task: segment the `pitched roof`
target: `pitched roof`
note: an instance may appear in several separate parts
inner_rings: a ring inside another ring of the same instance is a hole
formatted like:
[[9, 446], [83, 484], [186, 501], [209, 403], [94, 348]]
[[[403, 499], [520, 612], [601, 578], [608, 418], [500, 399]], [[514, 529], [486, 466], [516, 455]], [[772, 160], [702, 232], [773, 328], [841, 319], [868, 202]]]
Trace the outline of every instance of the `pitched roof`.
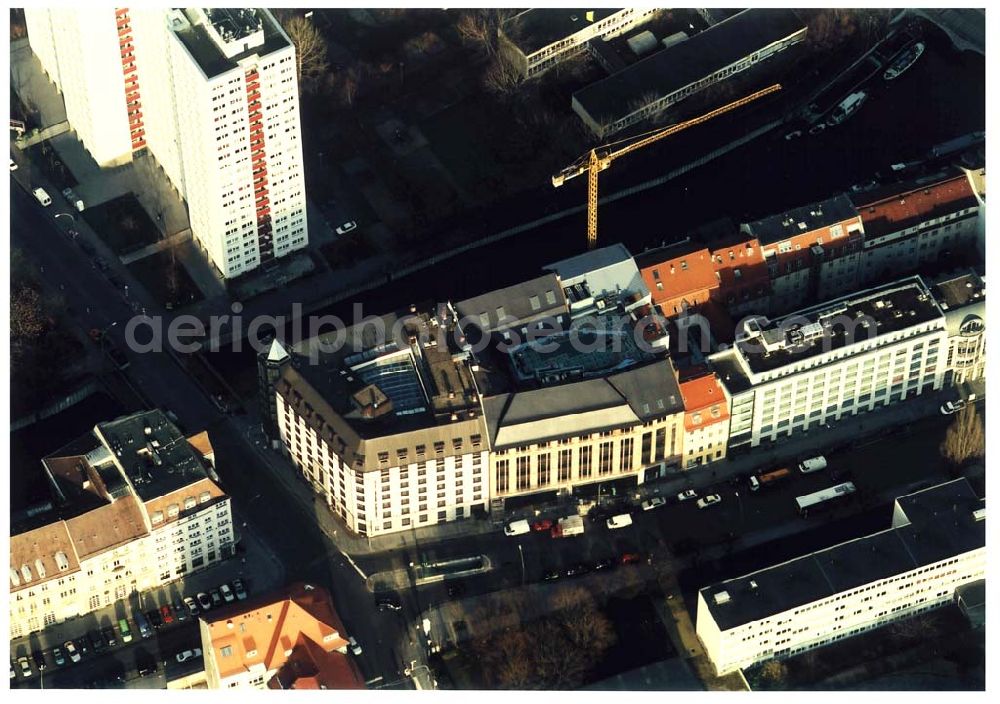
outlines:
[[802, 235], [807, 235], [820, 229], [827, 228], [858, 217], [858, 213], [851, 201], [844, 193], [812, 204], [793, 208], [781, 213], [771, 215], [745, 225], [746, 230], [764, 245], [770, 245]]
[[306, 584], [296, 583], [279, 592], [263, 595], [246, 603], [236, 603], [205, 615], [202, 619], [209, 642], [202, 644], [222, 680], [261, 665], [266, 672], [279, 672], [292, 660], [292, 665], [277, 684], [281, 686], [294, 681], [298, 672], [302, 673], [304, 687], [311, 682], [331, 688], [363, 688], [363, 680], [357, 670], [342, 662], [347, 656], [342, 652], [348, 645], [343, 626], [326, 589]]
[[[61, 576], [79, 570], [79, 561], [74, 544], [64, 521], [57, 521], [30, 531], [11, 536], [9, 546], [11, 577], [10, 592], [34, 586], [57, 575]], [[64, 555], [66, 559], [65, 569], [60, 570], [59, 562]], [[44, 577], [37, 568], [38, 561], [43, 566]], [[24, 574], [22, 568], [26, 564], [29, 572]]]
[[73, 541], [77, 555], [82, 560], [90, 556], [124, 544], [143, 536], [148, 533], [142, 511], [136, 498], [132, 495], [126, 495], [109, 504], [67, 520], [66, 527]]
[[900, 193], [859, 207], [866, 235], [872, 237], [904, 230], [927, 220], [963, 209], [977, 207], [978, 202], [967, 177], [963, 174], [936, 184]]
[[[685, 417], [685, 428], [690, 431], [716, 423], [725, 421], [729, 418], [728, 403], [722, 386], [714, 373], [708, 374], [681, 382], [680, 391], [684, 399]], [[713, 408], [717, 409], [715, 414], [703, 412]]]
[[719, 286], [719, 280], [716, 275], [711, 255], [708, 249], [689, 242], [685, 242], [645, 252], [637, 258], [642, 277], [651, 294], [653, 303], [659, 305], [664, 302], [681, 298], [694, 297], [699, 293], [705, 295]]

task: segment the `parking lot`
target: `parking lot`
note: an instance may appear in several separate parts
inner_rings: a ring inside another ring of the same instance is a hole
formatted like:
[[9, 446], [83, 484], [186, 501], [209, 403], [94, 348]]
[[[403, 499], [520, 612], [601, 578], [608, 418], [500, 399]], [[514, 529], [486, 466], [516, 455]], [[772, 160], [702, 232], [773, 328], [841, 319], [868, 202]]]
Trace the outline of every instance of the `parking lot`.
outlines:
[[163, 677], [166, 664], [192, 666], [201, 662], [198, 616], [242, 601], [249, 597], [248, 580], [237, 578], [231, 582], [183, 596], [179, 594], [171, 598], [165, 591], [159, 600], [146, 595], [136, 608], [126, 608], [126, 602], [120, 602], [96, 615], [90, 614], [58, 626], [58, 634], [52, 629], [11, 642], [11, 687], [75, 687], [90, 686], [111, 687], [142, 686], [157, 688], [164, 686]]

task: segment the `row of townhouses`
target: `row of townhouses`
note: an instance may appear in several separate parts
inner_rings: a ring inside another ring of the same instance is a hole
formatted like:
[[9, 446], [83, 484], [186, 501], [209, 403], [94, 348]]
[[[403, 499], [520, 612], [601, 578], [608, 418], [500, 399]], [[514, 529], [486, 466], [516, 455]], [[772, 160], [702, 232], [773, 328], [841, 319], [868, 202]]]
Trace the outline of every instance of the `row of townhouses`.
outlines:
[[[378, 535], [501, 511], [524, 496], [534, 499], [636, 486], [672, 471], [690, 470], [752, 447], [983, 376], [985, 359], [985, 283], [974, 271], [949, 275], [929, 284], [918, 275], [905, 276], [787, 314], [767, 317], [787, 300], [804, 301], [853, 287], [860, 275], [823, 277], [832, 261], [849, 260], [853, 271], [865, 271], [866, 228], [871, 221], [898, 232], [920, 250], [973, 243], [981, 210], [965, 175], [882, 199], [861, 211], [844, 198], [749, 224], [737, 231], [744, 240], [678, 252], [654, 250], [634, 258], [620, 243], [554, 263], [540, 277], [430, 310], [415, 308], [347, 329], [346, 344], [336, 346], [333, 333], [285, 347], [277, 340], [260, 360], [262, 390], [274, 424], [272, 431], [304, 478], [353, 532]], [[787, 284], [784, 254], [804, 249], [821, 262]], [[693, 339], [692, 312], [703, 313], [709, 330], [707, 346], [688, 355], [678, 343]], [[901, 202], [922, 196], [924, 203], [903, 211]], [[878, 269], [892, 277], [894, 256]]]
[[159, 411], [149, 411], [98, 424], [93, 430], [43, 460], [43, 467], [54, 498], [52, 509], [33, 516], [26, 524], [14, 525], [10, 542], [10, 638], [17, 638], [107, 606], [142, 591], [155, 588], [232, 556], [235, 540], [229, 497], [221, 490], [214, 469], [214, 454], [206, 432], [187, 438]]

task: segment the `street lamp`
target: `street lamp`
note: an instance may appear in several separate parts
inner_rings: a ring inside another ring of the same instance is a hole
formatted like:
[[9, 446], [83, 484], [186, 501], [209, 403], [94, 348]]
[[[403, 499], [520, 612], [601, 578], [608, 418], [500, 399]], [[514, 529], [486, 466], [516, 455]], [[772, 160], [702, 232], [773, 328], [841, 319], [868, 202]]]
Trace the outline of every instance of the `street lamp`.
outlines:
[[518, 547], [520, 559], [521, 567], [521, 583], [523, 587], [525, 583], [525, 567], [523, 553], [523, 548], [521, 543], [518, 543]]

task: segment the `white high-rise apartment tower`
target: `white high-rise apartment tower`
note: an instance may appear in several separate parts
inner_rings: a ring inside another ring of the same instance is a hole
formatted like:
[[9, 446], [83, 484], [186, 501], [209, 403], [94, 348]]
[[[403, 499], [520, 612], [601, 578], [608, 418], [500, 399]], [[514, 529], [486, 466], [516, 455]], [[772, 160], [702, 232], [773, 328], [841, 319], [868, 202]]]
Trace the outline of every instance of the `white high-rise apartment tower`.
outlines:
[[46, 71], [63, 93], [69, 121], [97, 162], [108, 165], [127, 162], [134, 151], [149, 148], [187, 204], [193, 235], [225, 278], [232, 278], [307, 245], [308, 237], [294, 46], [275, 19], [264, 9], [91, 10], [87, 9], [35, 10], [26, 10], [30, 43]]

